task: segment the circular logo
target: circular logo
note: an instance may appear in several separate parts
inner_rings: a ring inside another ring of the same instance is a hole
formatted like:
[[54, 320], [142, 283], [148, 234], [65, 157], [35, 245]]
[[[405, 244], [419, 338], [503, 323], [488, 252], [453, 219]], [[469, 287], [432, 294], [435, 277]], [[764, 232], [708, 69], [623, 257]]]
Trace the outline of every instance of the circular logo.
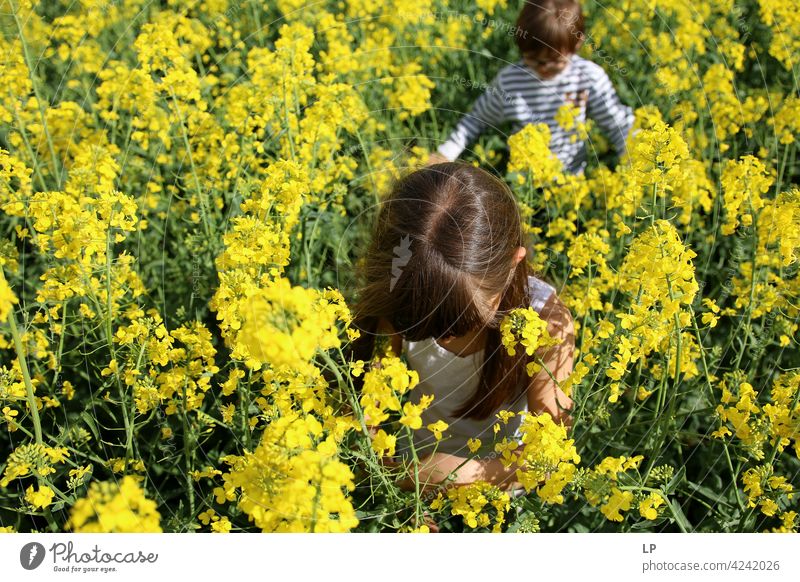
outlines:
[[45, 549], [43, 545], [37, 542], [30, 542], [23, 546], [20, 552], [20, 562], [23, 568], [27, 570], [33, 570], [40, 566], [45, 557]]

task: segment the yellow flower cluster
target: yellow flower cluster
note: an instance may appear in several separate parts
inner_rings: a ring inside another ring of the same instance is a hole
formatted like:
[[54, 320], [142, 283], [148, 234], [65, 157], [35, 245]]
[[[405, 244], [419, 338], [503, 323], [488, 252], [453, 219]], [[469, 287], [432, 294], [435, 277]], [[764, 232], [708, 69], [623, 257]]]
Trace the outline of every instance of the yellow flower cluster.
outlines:
[[800, 425], [800, 403], [798, 403], [798, 392], [800, 392], [800, 373], [795, 371], [782, 374], [775, 378], [771, 391], [771, 403], [766, 404], [762, 407], [765, 416], [769, 423], [771, 435], [771, 443], [777, 446], [777, 451], [782, 452], [794, 439], [794, 449], [796, 457], [800, 459], [800, 433], [798, 429]]
[[768, 174], [763, 162], [753, 155], [742, 156], [739, 160], [728, 160], [724, 168], [721, 176], [724, 204], [726, 212], [726, 220], [721, 229], [722, 233], [728, 235], [733, 234], [739, 224], [750, 226], [758, 212], [765, 204], [763, 196], [769, 189], [775, 180]]
[[420, 73], [423, 69], [421, 64], [414, 61], [393, 66], [389, 70], [391, 76], [380, 81], [391, 86], [391, 90], [387, 92], [387, 98], [388, 106], [399, 111], [398, 118], [402, 120], [417, 116], [431, 108], [430, 102], [431, 90], [436, 86], [427, 76]]
[[622, 329], [628, 331], [628, 336], [620, 336], [615, 360], [607, 370], [606, 375], [613, 380], [609, 402], [616, 402], [620, 393], [620, 381], [630, 364], [669, 343], [674, 334], [679, 334], [684, 347], [680, 362], [675, 361], [677, 353], [670, 355], [669, 375], [674, 378], [679, 372], [690, 377], [699, 373], [693, 359], [699, 356], [694, 340], [690, 334], [682, 332], [678, 329], [689, 325], [689, 313], [682, 309], [682, 305], [691, 305], [699, 288], [694, 273], [693, 259], [697, 254], [683, 245], [674, 226], [666, 220], [659, 220], [634, 239], [620, 269], [618, 288], [635, 299], [627, 313], [617, 313]]
[[230, 533], [232, 525], [228, 517], [224, 516], [220, 517], [213, 509], [209, 509], [198, 515], [198, 519], [205, 525], [210, 525], [212, 533]]
[[[763, 459], [764, 455], [763, 447], [767, 440], [768, 429], [759, 413], [761, 412], [753, 386], [749, 382], [741, 381], [741, 374], [734, 374], [723, 380], [721, 384], [722, 396], [716, 410], [722, 426], [711, 435], [719, 439], [732, 434], [726, 423], [730, 423], [735, 435], [741, 442], [747, 451], [757, 460]], [[730, 390], [729, 383], [734, 385]]]
[[86, 497], [78, 500], [71, 509], [66, 528], [76, 533], [133, 533], [162, 532], [159, 513], [155, 502], [147, 498], [139, 483], [140, 477], [126, 475], [118, 482], [101, 482], [93, 481], [90, 485]]
[[238, 505], [263, 532], [345, 532], [359, 524], [347, 493], [355, 488], [353, 472], [338, 459], [337, 435], [326, 432], [322, 424], [312, 416], [294, 415], [274, 419], [264, 430], [258, 446], [253, 452], [245, 451], [244, 456], [228, 458], [232, 470], [223, 475], [224, 486], [215, 489], [218, 504], [238, 498]]
[[672, 190], [675, 184], [680, 184], [683, 180], [682, 164], [689, 158], [689, 151], [686, 142], [678, 132], [663, 121], [659, 112], [650, 107], [645, 107], [638, 110], [634, 131], [627, 150], [629, 156], [631, 177], [639, 190], [651, 187], [663, 192]]
[[[767, 203], [758, 216], [758, 241], [757, 264], [773, 268], [788, 267], [798, 260], [798, 249], [800, 249], [800, 189], [794, 187], [791, 191], [779, 193], [774, 200]], [[778, 284], [782, 287], [790, 286], [781, 280]], [[778, 293], [788, 295], [792, 294], [789, 289], [785, 289], [785, 293]], [[777, 266], [774, 260], [769, 259], [779, 259]], [[777, 257], [775, 253], [773, 249], [777, 250]]]
[[779, 502], [784, 495], [789, 502], [794, 496], [793, 492], [794, 488], [790, 482], [785, 477], [772, 474], [772, 465], [761, 465], [747, 469], [742, 475], [742, 482], [744, 486], [744, 491], [748, 497], [748, 507], [754, 507], [758, 505], [763, 515], [774, 516], [779, 508]]
[[[610, 521], [623, 521], [622, 511], [631, 509], [634, 498], [634, 494], [629, 490], [620, 489], [618, 483], [619, 474], [638, 467], [643, 458], [642, 454], [632, 457], [606, 457], [592, 469], [586, 472], [583, 483], [583, 487], [586, 498], [593, 507], [601, 504], [600, 511]], [[653, 512], [664, 500], [658, 501], [660, 496], [645, 498], [640, 506], [640, 514], [647, 519], [654, 519]]]
[[417, 371], [408, 369], [398, 356], [388, 356], [381, 359], [364, 374], [364, 380], [360, 402], [363, 409], [366, 422], [370, 426], [377, 426], [389, 418], [389, 414], [393, 411], [397, 412], [402, 411], [405, 422], [410, 428], [421, 428], [421, 422], [420, 413], [432, 402], [433, 396], [423, 396], [422, 401], [416, 405], [408, 402], [401, 408], [401, 399], [402, 395], [414, 388], [419, 381], [419, 375]]
[[0, 487], [5, 487], [14, 479], [32, 476], [39, 478], [48, 476], [56, 472], [54, 465], [58, 463], [64, 463], [66, 458], [70, 456], [69, 451], [63, 447], [52, 447], [34, 443], [20, 445], [7, 458], [5, 469], [0, 483]]
[[795, 142], [795, 137], [800, 131], [800, 98], [793, 95], [786, 97], [780, 105], [779, 109], [768, 119], [768, 123], [774, 127], [776, 133], [780, 136], [779, 140], [781, 144], [790, 144]]
[[495, 445], [495, 450], [501, 454], [501, 462], [507, 467], [513, 464], [517, 465], [516, 476], [528, 493], [535, 489], [537, 494], [544, 502], [558, 504], [563, 502], [563, 490], [573, 480], [580, 457], [575, 448], [573, 439], [568, 438], [566, 427], [553, 421], [548, 412], [537, 415], [524, 413], [519, 429], [521, 446], [515, 450], [517, 443], [506, 438]]
[[519, 172], [518, 180], [521, 185], [525, 182], [525, 176], [529, 175], [534, 186], [544, 186], [554, 181], [559, 183], [563, 178], [563, 164], [549, 149], [551, 134], [547, 125], [543, 123], [526, 125], [507, 140], [510, 154], [508, 165], [508, 172]]
[[772, 38], [769, 50], [770, 54], [780, 61], [786, 69], [793, 70], [797, 63], [797, 55], [800, 51], [800, 15], [793, 4], [777, 0], [758, 0], [761, 18], [766, 25], [772, 28]]
[[[492, 526], [492, 533], [499, 533], [505, 520], [505, 515], [510, 507], [510, 497], [497, 486], [484, 481], [477, 481], [468, 485], [455, 487], [447, 489], [447, 499], [451, 502], [450, 514], [462, 516], [466, 525], [471, 528], [486, 527]], [[440, 492], [432, 502], [430, 508], [436, 510], [441, 509], [444, 505], [444, 498]], [[490, 508], [494, 508], [494, 523], [492, 523]]]
[[383, 429], [379, 429], [372, 440], [372, 447], [379, 458], [386, 456], [392, 457], [395, 453], [397, 439], [396, 435], [389, 434]]
[[772, 528], [768, 531], [772, 533], [796, 533], [798, 525], [797, 522], [798, 513], [795, 511], [786, 511], [780, 514], [781, 524], [779, 527]]
[[2, 270], [0, 268], [0, 323], [4, 323], [8, 318], [13, 308], [14, 304], [18, 304], [19, 300], [9, 285]]
[[658, 492], [651, 492], [639, 502], [639, 514], [645, 519], [650, 520], [654, 520], [659, 516], [658, 508], [666, 503], [666, 502], [662, 495]]
[[570, 132], [570, 141], [574, 142], [578, 140], [583, 141], [587, 139], [589, 126], [587, 121], [581, 118], [582, 109], [571, 103], [567, 103], [559, 107], [554, 118], [557, 124], [565, 130]]
[[[720, 142], [720, 149], [723, 153], [728, 150], [729, 146], [724, 140], [735, 135], [745, 126], [756, 123], [769, 108], [769, 102], [763, 95], [747, 96], [744, 101], [740, 101], [734, 86], [734, 71], [721, 62], [709, 67], [703, 76], [703, 92], [698, 94], [699, 106], [710, 109], [715, 129], [715, 136]], [[744, 130], [748, 137], [752, 135], [752, 129], [748, 127]]]
[[242, 310], [244, 320], [237, 340], [246, 350], [248, 365], [257, 370], [261, 364], [268, 364], [276, 368], [305, 369], [318, 350], [326, 350], [340, 346], [339, 333], [336, 324], [342, 312], [332, 304], [324, 300], [323, 294], [316, 290], [291, 285], [287, 279], [279, 278], [247, 297]]
[[35, 490], [33, 484], [26, 489], [25, 498], [34, 509], [46, 508], [50, 505], [56, 493], [48, 486], [41, 486]]
[[[551, 336], [547, 328], [547, 322], [541, 319], [537, 311], [531, 307], [511, 310], [503, 319], [500, 326], [501, 336], [501, 341], [510, 356], [516, 355], [516, 348], [522, 346], [529, 357], [538, 350], [557, 345], [563, 340]], [[541, 364], [534, 361], [529, 363], [527, 370], [528, 374], [532, 376], [541, 369]]]
[[756, 460], [763, 460], [765, 456], [765, 447], [768, 442], [780, 452], [790, 445], [793, 438], [795, 454], [800, 458], [797, 427], [800, 420], [800, 405], [796, 397], [800, 389], [800, 374], [791, 372], [779, 375], [774, 379], [771, 391], [771, 402], [761, 405], [758, 400], [754, 387], [743, 379], [744, 374], [740, 371], [727, 374], [721, 383], [721, 397], [716, 409], [721, 425], [711, 435], [721, 439], [727, 436], [735, 436], [749, 455]]

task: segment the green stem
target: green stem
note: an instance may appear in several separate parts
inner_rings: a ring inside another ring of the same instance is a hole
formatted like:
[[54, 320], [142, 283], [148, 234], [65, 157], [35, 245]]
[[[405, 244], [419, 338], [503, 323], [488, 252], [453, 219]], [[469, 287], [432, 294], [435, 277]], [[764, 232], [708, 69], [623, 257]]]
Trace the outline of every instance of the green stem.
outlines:
[[[111, 228], [110, 224], [113, 216], [113, 212], [109, 219], [109, 224], [106, 230], [106, 251], [105, 255], [106, 279], [105, 283], [106, 291], [106, 309], [105, 328], [107, 339], [113, 360], [116, 360], [116, 350], [114, 346], [113, 331], [112, 327], [113, 319], [113, 301], [111, 285], [112, 274], [111, 261]], [[133, 421], [128, 412], [125, 391], [122, 386], [118, 373], [115, 373], [120, 400], [120, 405], [122, 410], [126, 433], [125, 471], [127, 471], [128, 463], [133, 457]]]
[[21, 337], [17, 326], [15, 310], [12, 307], [8, 319], [10, 326], [26, 390], [26, 395], [34, 426], [34, 430], [36, 442], [39, 446], [43, 444], [42, 431], [32, 383], [23, 348]]
[[204, 230], [208, 241], [213, 241], [212, 232], [208, 218], [208, 211], [206, 203], [207, 195], [203, 190], [200, 184], [192, 153], [191, 145], [189, 141], [185, 125], [185, 120], [178, 105], [179, 101], [171, 87], [169, 87], [172, 98], [175, 104], [175, 108], [179, 118], [182, 136], [189, 160], [192, 174], [199, 201]]
[[187, 401], [186, 386], [188, 382], [188, 375], [182, 386], [182, 396], [183, 404], [182, 417], [183, 435], [184, 439], [185, 474], [187, 491], [189, 498], [189, 512], [193, 517], [195, 514], [195, 503], [194, 486], [192, 480], [191, 473], [193, 470], [194, 440], [194, 436], [188, 422], [187, 415]]
[[28, 70], [32, 88], [35, 95], [43, 129], [53, 163], [53, 170], [58, 189], [61, 189], [61, 181], [60, 177], [61, 171], [59, 162], [48, 127], [44, 110], [42, 105], [43, 99], [34, 78], [34, 70], [31, 64], [31, 60], [28, 46], [23, 29], [22, 25], [19, 19], [17, 3], [12, 1], [12, 11], [15, 23], [17, 28], [26, 66]]

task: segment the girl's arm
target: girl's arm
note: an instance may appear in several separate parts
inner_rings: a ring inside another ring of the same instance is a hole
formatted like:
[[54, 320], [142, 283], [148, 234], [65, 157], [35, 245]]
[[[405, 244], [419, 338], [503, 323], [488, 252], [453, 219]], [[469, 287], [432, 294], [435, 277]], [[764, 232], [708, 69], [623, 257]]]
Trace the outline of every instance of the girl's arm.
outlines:
[[570, 428], [573, 420], [569, 412], [574, 403], [561, 389], [556, 382], [560, 383], [572, 373], [574, 360], [575, 340], [574, 324], [570, 311], [554, 293], [543, 307], [540, 316], [547, 322], [550, 335], [562, 340], [560, 344], [538, 352], [543, 369], [531, 378], [528, 389], [528, 407], [531, 412], [539, 413], [548, 412], [556, 423], [562, 422]]
[[[419, 463], [418, 476], [421, 491], [436, 489], [453, 472], [453, 479], [446, 482], [450, 485], [464, 485], [478, 481], [486, 481], [497, 485], [502, 489], [509, 489], [520, 488], [521, 484], [516, 480], [515, 475], [516, 468], [513, 464], [506, 468], [499, 459], [469, 459], [446, 453], [434, 453], [421, 459]], [[413, 465], [409, 464], [404, 478], [398, 481], [396, 485], [405, 490], [415, 490], [415, 478]]]

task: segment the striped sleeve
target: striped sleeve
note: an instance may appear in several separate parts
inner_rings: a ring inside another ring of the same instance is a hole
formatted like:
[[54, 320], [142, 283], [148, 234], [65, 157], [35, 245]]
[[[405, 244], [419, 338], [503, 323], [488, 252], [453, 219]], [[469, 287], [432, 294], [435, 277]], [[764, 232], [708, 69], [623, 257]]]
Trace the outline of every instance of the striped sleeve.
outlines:
[[456, 159], [470, 143], [476, 139], [487, 127], [499, 125], [504, 119], [503, 92], [500, 86], [500, 74], [498, 74], [484, 93], [478, 98], [469, 112], [463, 116], [447, 140], [439, 146], [438, 151], [443, 156], [452, 161]]
[[618, 155], [623, 156], [626, 150], [626, 140], [634, 121], [634, 117], [631, 108], [623, 104], [620, 100], [608, 76], [602, 68], [596, 65], [591, 68], [589, 76], [591, 80], [587, 105], [587, 115], [592, 118], [612, 142]]

